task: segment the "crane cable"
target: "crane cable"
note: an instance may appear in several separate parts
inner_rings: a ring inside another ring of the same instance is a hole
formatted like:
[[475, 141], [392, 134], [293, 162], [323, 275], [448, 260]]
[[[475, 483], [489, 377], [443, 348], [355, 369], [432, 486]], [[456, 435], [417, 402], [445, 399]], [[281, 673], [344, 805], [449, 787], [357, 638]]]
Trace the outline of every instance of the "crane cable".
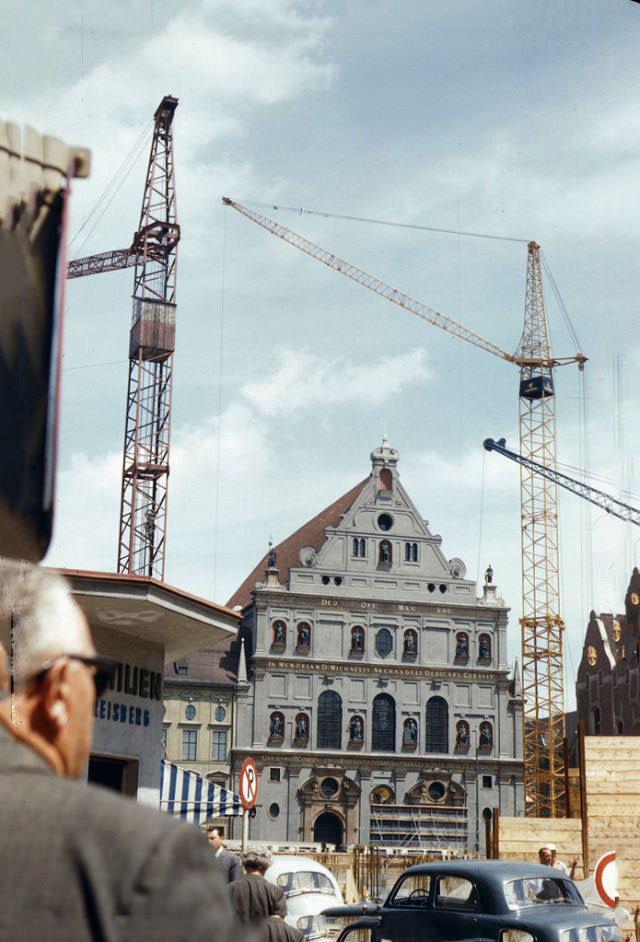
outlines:
[[277, 212], [288, 212], [300, 215], [311, 215], [331, 219], [338, 219], [392, 227], [434, 232], [469, 237], [528, 244], [529, 240], [515, 237], [438, 227], [408, 223], [404, 223], [368, 217], [364, 217], [303, 208], [286, 206], [250, 200], [237, 200], [241, 204], [268, 209]]
[[74, 259], [79, 256], [84, 246], [102, 219], [142, 153], [147, 143], [150, 132], [154, 122], [153, 117], [145, 126], [134, 144], [99, 197], [88, 215], [69, 242], [69, 252], [73, 244], [83, 232], [96, 212], [102, 207], [104, 201], [108, 199], [100, 214], [75, 253]]

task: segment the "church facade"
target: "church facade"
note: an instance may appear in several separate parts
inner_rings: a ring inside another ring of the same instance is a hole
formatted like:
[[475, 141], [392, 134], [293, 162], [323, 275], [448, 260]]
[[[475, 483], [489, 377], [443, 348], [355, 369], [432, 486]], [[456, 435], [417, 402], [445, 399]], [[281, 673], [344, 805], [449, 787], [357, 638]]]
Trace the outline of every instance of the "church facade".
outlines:
[[227, 604], [242, 607], [241, 633], [247, 655], [247, 681], [236, 687], [236, 734], [230, 761], [235, 784], [244, 758], [253, 757], [259, 769], [258, 815], [251, 821], [251, 839], [278, 842], [314, 841], [334, 845], [368, 844], [484, 851], [484, 820], [496, 806], [504, 816], [524, 813], [522, 750], [522, 695], [516, 668], [510, 676], [507, 661], [507, 608], [498, 595], [489, 568], [480, 594], [461, 560], [444, 556], [441, 537], [432, 533], [401, 484], [398, 473], [398, 453], [385, 441], [371, 454], [371, 475], [268, 553]]

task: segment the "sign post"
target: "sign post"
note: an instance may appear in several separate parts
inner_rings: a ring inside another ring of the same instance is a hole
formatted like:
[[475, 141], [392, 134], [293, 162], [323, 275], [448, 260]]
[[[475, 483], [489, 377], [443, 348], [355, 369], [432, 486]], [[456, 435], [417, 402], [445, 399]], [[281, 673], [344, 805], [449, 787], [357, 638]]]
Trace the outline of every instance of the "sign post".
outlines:
[[256, 763], [252, 758], [247, 758], [243, 763], [240, 774], [240, 785], [239, 787], [240, 797], [243, 807], [242, 852], [245, 854], [248, 840], [249, 820], [249, 813], [255, 806], [257, 800], [258, 790], [258, 775]]

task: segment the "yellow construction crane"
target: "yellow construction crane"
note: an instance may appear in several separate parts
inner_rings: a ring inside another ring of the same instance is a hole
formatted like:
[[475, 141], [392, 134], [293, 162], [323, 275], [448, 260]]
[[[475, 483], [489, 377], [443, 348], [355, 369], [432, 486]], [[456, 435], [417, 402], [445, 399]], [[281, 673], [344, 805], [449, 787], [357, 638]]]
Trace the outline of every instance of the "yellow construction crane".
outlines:
[[[560, 615], [559, 584], [557, 487], [554, 481], [537, 475], [523, 464], [521, 471], [522, 616], [521, 623], [524, 710], [523, 714], [525, 813], [532, 816], [563, 816], [565, 809], [563, 638], [564, 623]], [[523, 332], [515, 354], [511, 354], [447, 316], [365, 272], [291, 230], [224, 196], [223, 202], [276, 236], [345, 276], [436, 326], [519, 367], [520, 454], [547, 467], [556, 469], [556, 417], [553, 369], [574, 362], [582, 370], [588, 358], [581, 353], [561, 358], [552, 356], [543, 293], [539, 245], [529, 241]]]

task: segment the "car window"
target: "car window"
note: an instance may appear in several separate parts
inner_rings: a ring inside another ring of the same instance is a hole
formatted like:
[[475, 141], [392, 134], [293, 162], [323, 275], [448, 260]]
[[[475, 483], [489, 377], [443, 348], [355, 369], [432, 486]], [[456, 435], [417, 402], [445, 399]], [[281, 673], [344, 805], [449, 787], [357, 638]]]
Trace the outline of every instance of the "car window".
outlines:
[[466, 878], [457, 876], [439, 876], [436, 883], [435, 906], [439, 908], [474, 910], [479, 910], [478, 895], [474, 884]]
[[408, 906], [423, 907], [428, 904], [431, 882], [431, 874], [410, 874], [400, 881], [389, 903], [392, 906]]
[[524, 907], [550, 903], [555, 904], [575, 905], [581, 903], [581, 899], [571, 882], [560, 878], [544, 877], [542, 878], [525, 878], [509, 882], [504, 884], [505, 899], [510, 909], [516, 909]]
[[302, 871], [300, 872], [291, 872], [280, 874], [276, 879], [276, 884], [282, 889], [286, 896], [298, 893], [313, 892], [334, 895], [335, 891], [333, 885], [328, 877], [321, 873], [313, 871]]

